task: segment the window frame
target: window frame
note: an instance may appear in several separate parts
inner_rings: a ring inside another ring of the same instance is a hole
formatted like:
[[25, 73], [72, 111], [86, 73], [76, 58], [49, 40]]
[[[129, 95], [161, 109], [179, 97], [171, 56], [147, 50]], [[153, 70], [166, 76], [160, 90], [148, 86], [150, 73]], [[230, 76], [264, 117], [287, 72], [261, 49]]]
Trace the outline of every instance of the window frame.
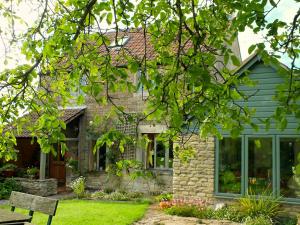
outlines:
[[[220, 140], [217, 138], [215, 138], [215, 175], [214, 190], [214, 195], [217, 196], [228, 198], [237, 198], [242, 196], [244, 192], [243, 187], [245, 185], [243, 185], [245, 177], [243, 176], [244, 172], [244, 165], [243, 163], [245, 156], [243, 149], [244, 143], [244, 138], [245, 137], [241, 136], [237, 138], [241, 138], [241, 161], [242, 159], [241, 166], [241, 175], [242, 173], [241, 182], [241, 192], [240, 194], [232, 193], [227, 193], [219, 192], [219, 168], [220, 154], [219, 156], [220, 150]], [[224, 135], [223, 138], [231, 138], [231, 136], [229, 135]]]
[[[215, 138], [215, 168], [214, 166], [215, 171], [214, 176], [215, 174], [214, 181], [214, 196], [221, 198], [229, 198], [233, 199], [242, 197], [246, 195], [248, 188], [248, 172], [249, 162], [248, 157], [249, 149], [249, 138], [272, 138], [272, 192], [275, 197], [280, 197], [280, 138], [300, 138], [300, 135], [294, 134], [288, 135], [290, 134], [244, 134], [237, 137], [241, 139], [242, 146], [241, 151], [242, 151], [241, 158], [241, 171], [242, 175], [241, 180], [241, 194], [225, 193], [219, 192], [219, 178], [220, 142], [219, 138]], [[281, 203], [300, 204], [300, 198], [292, 198], [282, 197], [280, 200]], [[229, 135], [223, 135], [223, 138], [233, 138]]]
[[[283, 134], [281, 135], [276, 135], [276, 147], [277, 145], [276, 151], [277, 149], [276, 156], [276, 160], [277, 166], [276, 171], [277, 175], [276, 186], [277, 187], [276, 191], [276, 196], [280, 196], [280, 160], [280, 138], [300, 138], [300, 135], [294, 135], [296, 134], [291, 135]], [[282, 202], [286, 203], [299, 204], [300, 204], [300, 198], [296, 198], [282, 197]]]

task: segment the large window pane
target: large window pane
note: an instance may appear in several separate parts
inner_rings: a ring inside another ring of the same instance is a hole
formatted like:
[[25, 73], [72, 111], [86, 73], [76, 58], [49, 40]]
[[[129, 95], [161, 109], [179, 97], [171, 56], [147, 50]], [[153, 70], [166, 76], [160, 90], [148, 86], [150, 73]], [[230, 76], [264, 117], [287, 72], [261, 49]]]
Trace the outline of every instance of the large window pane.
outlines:
[[166, 166], [166, 152], [168, 148], [167, 144], [161, 141], [158, 141], [157, 139], [156, 144], [156, 168], [165, 168]]
[[270, 194], [272, 191], [272, 138], [249, 138], [248, 145], [248, 190], [250, 194], [255, 194], [259, 195], [264, 194]]
[[233, 193], [237, 194], [241, 192], [241, 139], [224, 138], [224, 139], [220, 141], [219, 158], [219, 192], [224, 193]]
[[292, 138], [280, 138], [280, 194], [285, 197], [298, 198], [300, 198], [300, 174], [296, 174], [296, 167], [300, 168], [300, 139]]

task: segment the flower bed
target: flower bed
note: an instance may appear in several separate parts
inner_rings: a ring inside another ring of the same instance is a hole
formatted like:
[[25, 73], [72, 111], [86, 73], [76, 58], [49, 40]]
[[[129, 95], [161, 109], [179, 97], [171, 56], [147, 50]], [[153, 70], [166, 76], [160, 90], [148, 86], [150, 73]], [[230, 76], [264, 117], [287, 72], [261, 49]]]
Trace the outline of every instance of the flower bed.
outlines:
[[246, 196], [238, 201], [236, 205], [229, 206], [225, 206], [218, 209], [214, 209], [208, 206], [207, 202], [203, 200], [199, 199], [190, 200], [180, 199], [176, 199], [164, 200], [160, 201], [160, 208], [170, 215], [173, 215], [185, 217], [194, 217], [202, 219], [227, 220], [248, 225], [274, 225], [272, 224], [281, 225], [297, 225], [297, 218], [295, 217], [280, 214], [280, 204], [278, 203], [278, 199], [275, 199], [271, 196], [266, 196], [259, 198], [251, 196]]

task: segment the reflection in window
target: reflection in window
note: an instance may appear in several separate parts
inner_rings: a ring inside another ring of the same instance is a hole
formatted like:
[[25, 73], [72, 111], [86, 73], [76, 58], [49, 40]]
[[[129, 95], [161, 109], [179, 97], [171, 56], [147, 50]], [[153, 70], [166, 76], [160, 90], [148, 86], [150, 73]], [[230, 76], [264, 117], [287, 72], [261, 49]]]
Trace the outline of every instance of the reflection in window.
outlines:
[[224, 139], [220, 141], [219, 164], [219, 192], [226, 193], [235, 193], [237, 194], [241, 192], [241, 139], [224, 138]]
[[148, 144], [147, 150], [146, 167], [149, 168], [172, 168], [173, 166], [173, 145], [171, 141], [167, 141], [159, 140], [158, 139], [156, 134], [147, 134], [147, 136], [150, 142]]
[[297, 173], [296, 168], [296, 167], [300, 168], [300, 139], [292, 138], [280, 138], [280, 194], [285, 197], [287, 197], [300, 198], [300, 173]]
[[248, 190], [250, 194], [270, 194], [272, 190], [272, 138], [249, 138], [248, 145]]

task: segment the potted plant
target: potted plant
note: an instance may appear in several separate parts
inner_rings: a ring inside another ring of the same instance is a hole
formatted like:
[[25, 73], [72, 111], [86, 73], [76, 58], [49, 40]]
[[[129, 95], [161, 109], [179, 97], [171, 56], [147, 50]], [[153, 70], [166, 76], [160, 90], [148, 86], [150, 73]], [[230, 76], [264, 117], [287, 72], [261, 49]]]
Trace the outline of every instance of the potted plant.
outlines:
[[13, 177], [15, 175], [15, 171], [17, 167], [17, 166], [11, 163], [7, 163], [3, 165], [0, 169], [0, 171], [4, 177]]
[[28, 168], [26, 172], [29, 178], [32, 179], [36, 178], [39, 171], [40, 170], [36, 167], [31, 167], [33, 168]]

